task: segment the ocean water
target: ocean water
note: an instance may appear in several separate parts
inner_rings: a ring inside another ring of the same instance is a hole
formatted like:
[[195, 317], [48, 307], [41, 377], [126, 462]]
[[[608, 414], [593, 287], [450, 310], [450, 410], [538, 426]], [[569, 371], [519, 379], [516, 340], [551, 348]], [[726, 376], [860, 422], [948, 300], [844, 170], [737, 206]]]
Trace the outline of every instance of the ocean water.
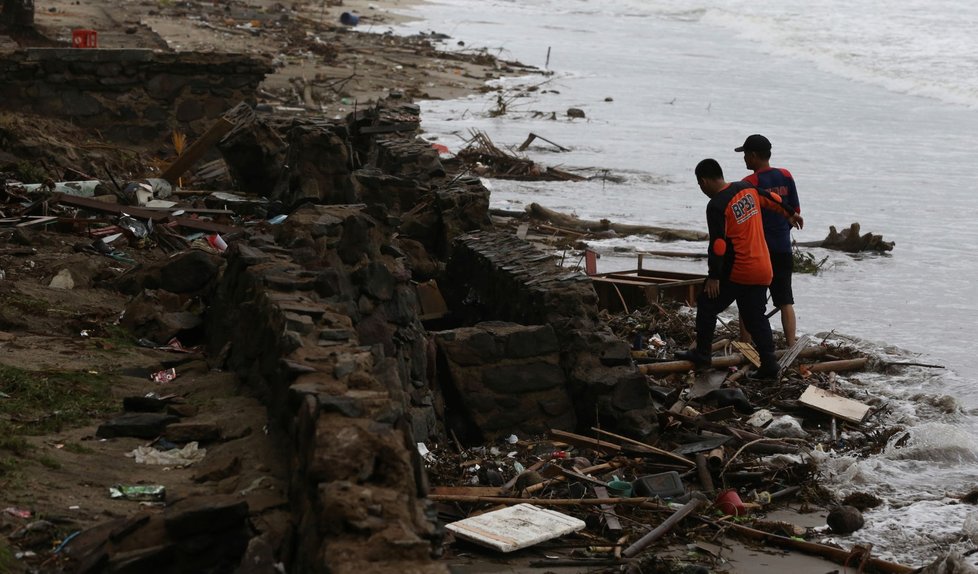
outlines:
[[[851, 374], [842, 383], [887, 403], [890, 423], [907, 429], [879, 457], [860, 459], [829, 454], [822, 462], [825, 484], [843, 495], [854, 491], [873, 492], [887, 503], [866, 515], [867, 528], [836, 540], [845, 545], [872, 542], [875, 555], [918, 566], [951, 549], [970, 550], [978, 541], [978, 509], [954, 499], [978, 485], [978, 370], [973, 344], [978, 318], [978, 226], [974, 221], [978, 190], [978, 38], [973, 31], [978, 5], [962, 0], [853, 1], [641, 0], [434, 0], [412, 10], [421, 19], [399, 28], [398, 33], [434, 31], [450, 35], [446, 50], [485, 50], [551, 72], [501, 81], [508, 113], [493, 119], [496, 95], [423, 103], [423, 126], [428, 136], [457, 151], [476, 129], [486, 132], [499, 147], [520, 145], [531, 131], [572, 150], [561, 153], [542, 142], [529, 148], [528, 157], [546, 165], [608, 173], [616, 178], [574, 183], [489, 181], [492, 207], [515, 210], [534, 202], [581, 217], [703, 230], [705, 199], [696, 186], [692, 168], [705, 156], [718, 159], [730, 181], [748, 174], [735, 148], [751, 133], [763, 133], [773, 141], [772, 165], [790, 169], [797, 181], [806, 228], [793, 234], [798, 242], [823, 239], [832, 225], [840, 229], [854, 223], [897, 244], [891, 254], [854, 256], [818, 249], [807, 250], [828, 262], [819, 274], [794, 276], [799, 333], [829, 333], [890, 361], [912, 361], [944, 365], [945, 369], [904, 368], [895, 375]], [[600, 271], [635, 268], [635, 257], [616, 252], [616, 248], [703, 251], [706, 243], [662, 243], [645, 236], [598, 241]], [[659, 259], [646, 264], [665, 269], [704, 272], [703, 260]], [[569, 106], [583, 109], [587, 119], [566, 118]]]

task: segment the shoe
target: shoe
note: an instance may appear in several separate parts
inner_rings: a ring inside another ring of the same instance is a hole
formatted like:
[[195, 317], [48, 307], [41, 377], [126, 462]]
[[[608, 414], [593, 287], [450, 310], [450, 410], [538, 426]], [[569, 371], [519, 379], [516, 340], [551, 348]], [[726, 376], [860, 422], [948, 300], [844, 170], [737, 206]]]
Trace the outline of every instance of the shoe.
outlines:
[[779, 380], [782, 369], [778, 363], [766, 363], [754, 371], [750, 378], [759, 379], [770, 379]]
[[697, 350], [693, 349], [694, 350], [679, 351], [674, 354], [674, 358], [677, 360], [684, 360], [692, 362], [695, 367], [709, 367], [712, 361], [711, 356], [706, 354], [701, 353]]

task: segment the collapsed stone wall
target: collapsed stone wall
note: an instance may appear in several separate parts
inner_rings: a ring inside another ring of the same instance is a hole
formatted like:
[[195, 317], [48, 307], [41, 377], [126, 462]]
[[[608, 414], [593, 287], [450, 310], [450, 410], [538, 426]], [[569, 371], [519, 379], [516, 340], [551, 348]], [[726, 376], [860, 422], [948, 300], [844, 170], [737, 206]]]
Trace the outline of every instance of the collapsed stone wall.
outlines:
[[253, 95], [264, 76], [273, 70], [269, 62], [238, 54], [163, 53], [140, 49], [99, 49], [37, 48], [6, 53], [0, 61], [0, 109], [67, 119], [80, 126], [93, 129], [112, 141], [139, 143], [166, 141], [170, 132], [176, 130], [193, 138], [205, 132], [215, 120], [239, 102], [254, 102]]

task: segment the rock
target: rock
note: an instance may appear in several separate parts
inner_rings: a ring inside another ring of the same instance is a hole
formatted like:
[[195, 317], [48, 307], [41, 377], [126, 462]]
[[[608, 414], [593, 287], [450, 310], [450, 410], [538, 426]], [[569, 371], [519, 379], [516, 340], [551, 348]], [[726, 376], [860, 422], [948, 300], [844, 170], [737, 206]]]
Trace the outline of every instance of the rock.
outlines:
[[703, 400], [707, 402], [715, 402], [718, 408], [723, 408], [727, 406], [733, 406], [736, 411], [747, 414], [753, 413], [754, 409], [741, 389], [732, 388], [726, 389], [717, 389], [710, 392], [703, 397]]
[[276, 568], [275, 552], [271, 545], [261, 537], [254, 537], [250, 541], [236, 574], [271, 574], [279, 571]]
[[123, 407], [126, 412], [147, 412], [151, 413], [160, 412], [167, 408], [168, 401], [154, 397], [142, 396], [135, 396], [123, 397]]
[[800, 422], [792, 416], [784, 415], [773, 420], [763, 431], [764, 436], [770, 438], [807, 438], [809, 435], [802, 427]]
[[528, 470], [523, 472], [518, 476], [514, 486], [515, 492], [520, 492], [530, 486], [544, 482], [545, 479], [537, 472]]
[[567, 117], [574, 118], [584, 118], [586, 117], [585, 113], [582, 109], [578, 108], [568, 108], [566, 113]]
[[239, 474], [242, 466], [241, 459], [237, 456], [215, 456], [213, 455], [208, 457], [202, 462], [194, 467], [197, 469], [192, 478], [196, 482], [215, 482]]
[[67, 289], [69, 290], [74, 288], [76, 283], [69, 269], [63, 269], [56, 274], [49, 283], [49, 287], [60, 289]]
[[846, 496], [843, 500], [843, 504], [854, 507], [861, 511], [877, 507], [882, 504], [882, 500], [875, 496], [867, 493], [856, 492]]
[[225, 528], [232, 528], [243, 524], [248, 515], [248, 503], [235, 496], [218, 495], [212, 496], [187, 498], [168, 505], [164, 511], [165, 530], [174, 538], [181, 539], [193, 538], [197, 534], [219, 531]]
[[172, 442], [183, 443], [196, 441], [202, 443], [215, 441], [220, 439], [221, 435], [221, 430], [218, 425], [211, 423], [198, 423], [188, 422], [184, 423], [178, 422], [167, 426], [165, 430], [165, 437]]
[[860, 511], [854, 507], [850, 506], [841, 506], [830, 511], [826, 521], [832, 532], [839, 534], [849, 534], [864, 527], [864, 519]]
[[187, 293], [193, 293], [205, 288], [216, 278], [220, 268], [221, 262], [220, 258], [199, 250], [191, 250], [185, 254], [176, 257], [165, 264], [160, 270], [160, 287], [167, 291], [180, 294]]
[[166, 426], [179, 420], [176, 416], [156, 413], [129, 413], [106, 422], [99, 426], [95, 436], [102, 438], [131, 437], [151, 439], [157, 437], [163, 433]]
[[185, 403], [180, 404], [178, 403], [172, 403], [167, 405], [166, 410], [167, 413], [173, 415], [183, 418], [195, 417], [199, 409], [193, 405]]

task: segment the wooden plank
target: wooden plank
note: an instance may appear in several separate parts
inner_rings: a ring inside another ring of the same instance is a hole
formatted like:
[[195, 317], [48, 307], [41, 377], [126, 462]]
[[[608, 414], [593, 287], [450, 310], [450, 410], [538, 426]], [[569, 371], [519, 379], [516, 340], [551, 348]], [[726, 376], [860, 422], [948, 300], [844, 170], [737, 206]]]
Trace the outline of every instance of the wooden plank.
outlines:
[[761, 360], [757, 351], [752, 344], [741, 341], [733, 341], [731, 345], [736, 348], [756, 367], [761, 367]]
[[241, 231], [238, 227], [187, 217], [171, 217], [171, 209], [150, 209], [133, 206], [122, 206], [117, 204], [107, 203], [92, 199], [62, 194], [55, 194], [52, 199], [60, 204], [70, 205], [99, 213], [106, 213], [118, 215], [125, 213], [137, 218], [158, 221], [170, 219], [185, 228], [224, 234], [229, 234]]
[[550, 429], [550, 437], [581, 448], [588, 448], [610, 454], [617, 454], [621, 451], [621, 447], [616, 444], [557, 429]]
[[436, 486], [431, 489], [430, 494], [435, 495], [453, 495], [491, 497], [500, 495], [500, 491], [499, 487], [487, 486]]
[[857, 424], [862, 422], [870, 410], [869, 406], [854, 400], [834, 394], [826, 390], [810, 385], [799, 399], [799, 403], [821, 412], [832, 415]]
[[584, 529], [586, 525], [584, 521], [552, 510], [538, 507], [528, 504], [520, 504], [471, 517], [446, 525], [446, 529], [452, 532], [458, 537], [503, 552], [509, 552], [534, 545], [573, 532]]

